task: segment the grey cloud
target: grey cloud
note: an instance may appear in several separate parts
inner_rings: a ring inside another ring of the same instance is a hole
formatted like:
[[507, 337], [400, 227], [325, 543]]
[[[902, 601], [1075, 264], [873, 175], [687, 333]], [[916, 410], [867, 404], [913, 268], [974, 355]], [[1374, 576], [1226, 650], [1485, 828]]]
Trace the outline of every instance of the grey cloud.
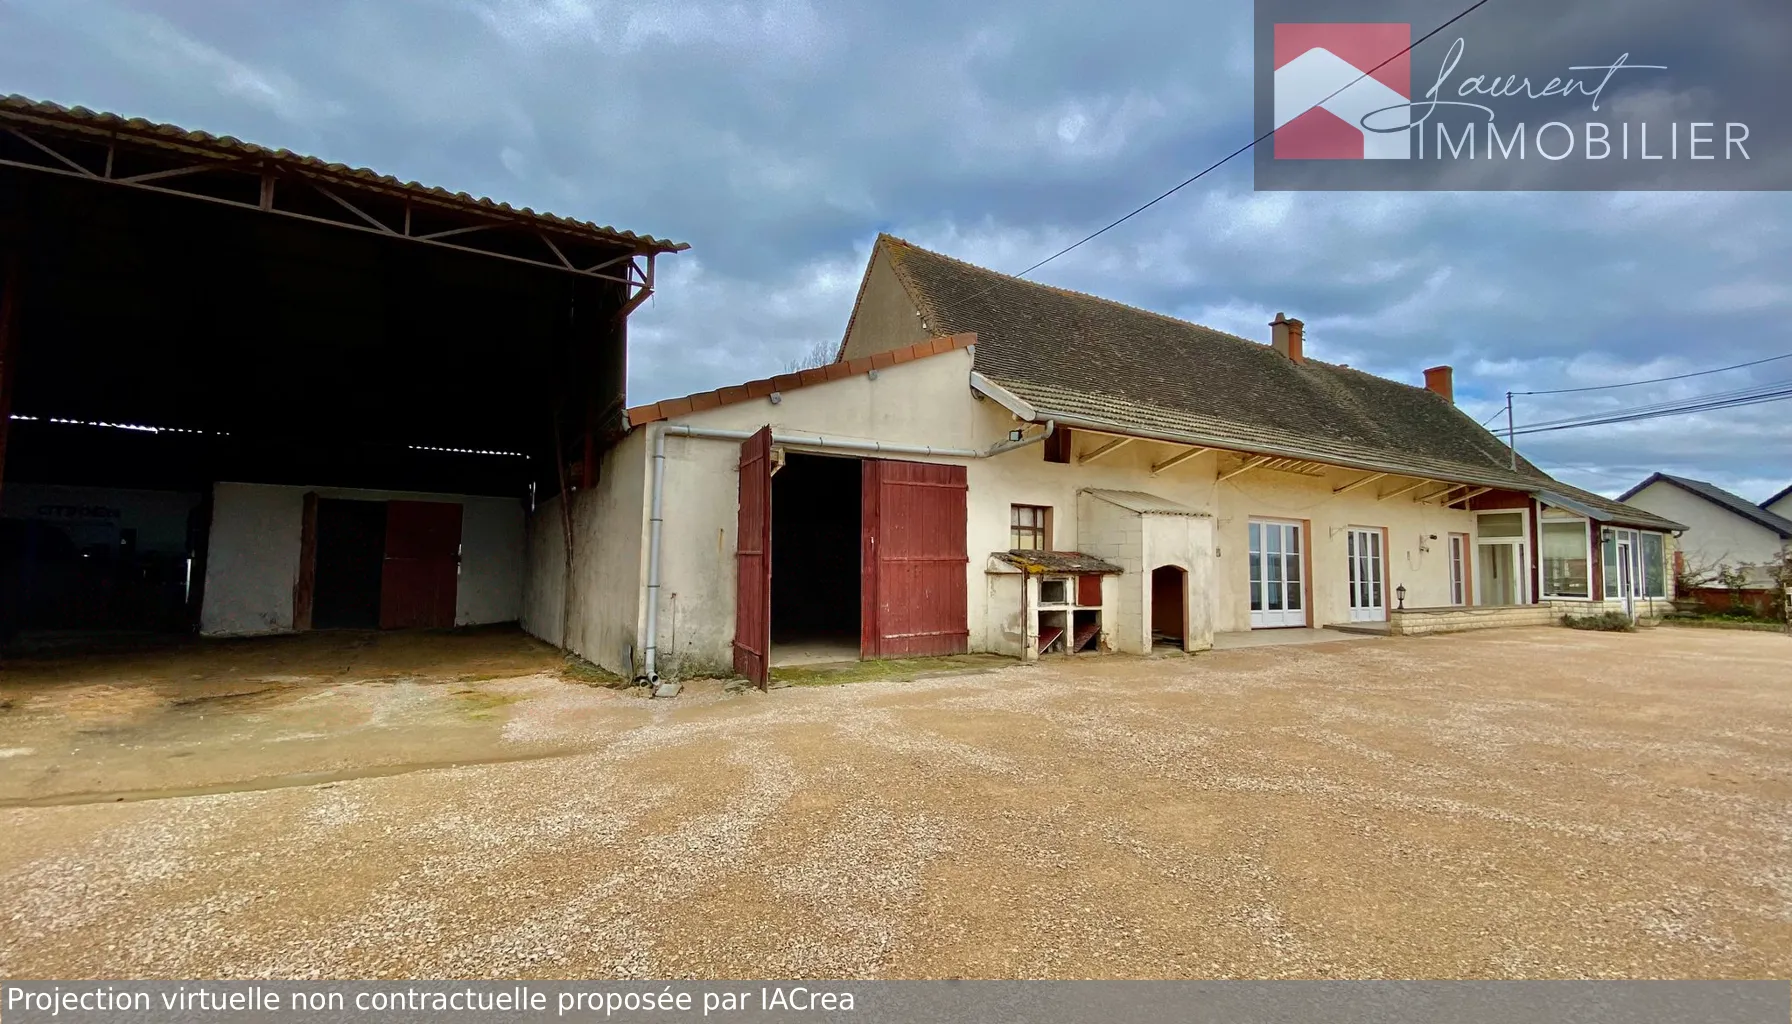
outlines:
[[[1233, 149], [1252, 132], [1249, 6], [1217, 0], [1093, 5], [1067, 0], [834, 5], [817, 2], [637, 4], [591, 0], [330, 0], [299, 6], [16, 0], [0, 5], [0, 89], [180, 123], [695, 243], [692, 252], [663, 261], [660, 293], [631, 322], [631, 400], [646, 401], [775, 372], [819, 341], [839, 340], [872, 238], [879, 229], [1009, 273], [1036, 262]], [[1637, 379], [1792, 351], [1785, 266], [1792, 265], [1792, 203], [1785, 194], [1253, 193], [1245, 157], [1033, 276], [1262, 339], [1276, 310], [1306, 319], [1311, 353], [1416, 383], [1423, 366], [1454, 363], [1463, 407], [1480, 418], [1503, 408], [1504, 392]], [[1769, 492], [1792, 480], [1792, 435], [1781, 405], [1520, 439], [1525, 454], [1612, 494], [1656, 468]], [[1585, 400], [1520, 400], [1520, 422], [1662, 399], [1644, 388]], [[1565, 58], [1606, 28], [1590, 5], [1571, 5], [1568, 40], [1542, 56]], [[1792, 375], [1791, 362], [1692, 383], [1712, 390]], [[1772, 55], [1739, 30], [1749, 60]], [[1655, 23], [1643, 18], [1634, 34], [1646, 43]]]

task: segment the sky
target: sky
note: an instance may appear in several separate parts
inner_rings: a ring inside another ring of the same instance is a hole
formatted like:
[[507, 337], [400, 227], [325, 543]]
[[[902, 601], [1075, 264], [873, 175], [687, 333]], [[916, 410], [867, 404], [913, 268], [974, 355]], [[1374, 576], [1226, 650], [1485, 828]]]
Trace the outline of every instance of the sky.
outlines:
[[[631, 405], [777, 373], [841, 335], [877, 232], [1015, 274], [1181, 181], [1252, 137], [1250, 5], [1240, 0], [897, 2], [514, 0], [313, 0], [301, 5], [201, 0], [0, 0], [0, 92], [150, 118], [692, 244], [690, 251], [660, 260], [656, 295], [631, 318]], [[1502, 426], [1506, 395], [1656, 378], [1792, 353], [1792, 193], [1256, 193], [1243, 157], [1030, 276], [1266, 341], [1276, 311], [1306, 321], [1307, 355], [1418, 384], [1425, 366], [1454, 365], [1458, 405]], [[1563, 479], [1613, 496], [1657, 470], [1704, 479], [1759, 501], [1792, 482], [1792, 403], [1780, 403], [1519, 438], [1520, 452]], [[1792, 359], [1667, 384], [1514, 400], [1517, 425], [1792, 378]]]

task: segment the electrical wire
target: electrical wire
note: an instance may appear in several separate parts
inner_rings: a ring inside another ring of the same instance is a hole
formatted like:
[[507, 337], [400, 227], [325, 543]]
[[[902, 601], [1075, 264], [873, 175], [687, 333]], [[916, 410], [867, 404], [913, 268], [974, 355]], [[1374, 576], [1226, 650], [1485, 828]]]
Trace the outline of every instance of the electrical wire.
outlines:
[[[1279, 130], [1277, 126], [1249, 141], [1185, 180], [1115, 220], [1014, 275], [1023, 277], [1142, 213], [1273, 136]], [[1317, 107], [1349, 89], [1486, 4], [1490, 0], [1477, 0], [1473, 4], [1417, 39], [1398, 52], [1339, 88], [1317, 103]], [[967, 301], [996, 287], [992, 285], [960, 301]]]
[[1530, 391], [1514, 391], [1513, 395], [1544, 395], [1576, 393], [1613, 389], [1673, 381], [1713, 374], [1760, 365], [1770, 362], [1792, 358], [1792, 352], [1719, 368], [1697, 371], [1666, 377], [1615, 384], [1561, 389]]
[[[1746, 399], [1764, 393], [1792, 386], [1792, 378], [1778, 380], [1729, 390], [1679, 398], [1651, 404], [1626, 408], [1617, 411], [1624, 414], [1630, 414], [1672, 409], [1688, 405], [1699, 405], [1733, 399]], [[1578, 422], [1588, 419], [1615, 414], [1611, 412], [1593, 412], [1577, 414], [1556, 419], [1526, 423], [1524, 430]]]
[[1677, 407], [1651, 409], [1640, 411], [1634, 410], [1570, 422], [1562, 422], [1551, 425], [1534, 425], [1512, 431], [1514, 436], [1628, 422], [1761, 404], [1792, 399], [1792, 387], [1783, 387], [1778, 390], [1766, 391], [1744, 397], [1685, 404]]

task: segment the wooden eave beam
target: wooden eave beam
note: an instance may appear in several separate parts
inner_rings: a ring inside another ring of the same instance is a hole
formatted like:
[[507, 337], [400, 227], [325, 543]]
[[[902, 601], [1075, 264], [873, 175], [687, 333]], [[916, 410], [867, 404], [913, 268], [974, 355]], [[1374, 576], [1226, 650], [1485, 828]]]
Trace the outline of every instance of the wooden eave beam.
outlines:
[[1090, 451], [1079, 456], [1077, 460], [1079, 464], [1086, 464], [1094, 461], [1134, 441], [1134, 437], [1119, 437]]
[[1462, 489], [1467, 485], [1449, 484], [1442, 489], [1431, 492], [1421, 497], [1417, 497], [1413, 499], [1415, 502], [1422, 503], [1430, 502], [1458, 490]]
[[1223, 482], [1260, 467], [1271, 460], [1269, 456], [1259, 456], [1250, 459], [1238, 467], [1217, 477], [1216, 482]]
[[1428, 478], [1421, 478], [1406, 486], [1389, 493], [1378, 495], [1378, 500], [1388, 500], [1411, 492], [1418, 489], [1436, 483]]
[[1151, 475], [1155, 476], [1203, 454], [1213, 449], [1197, 446], [1188, 448], [1159, 463], [1152, 465], [1150, 469]]
[[1446, 506], [1455, 505], [1458, 503], [1465, 503], [1482, 494], [1493, 490], [1493, 487], [1483, 486], [1472, 490], [1467, 493], [1446, 502]]
[[1341, 495], [1384, 478], [1390, 474], [1384, 473], [1375, 473], [1360, 478], [1342, 486], [1334, 488], [1333, 495]]

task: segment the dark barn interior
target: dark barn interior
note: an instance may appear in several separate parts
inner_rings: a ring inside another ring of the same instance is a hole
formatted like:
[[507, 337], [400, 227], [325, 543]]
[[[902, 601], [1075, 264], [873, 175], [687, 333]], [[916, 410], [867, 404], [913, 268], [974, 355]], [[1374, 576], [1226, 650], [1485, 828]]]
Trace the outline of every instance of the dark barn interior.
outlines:
[[[0, 531], [0, 631], [77, 628], [192, 629], [202, 597], [208, 495], [219, 480], [506, 496], [527, 504], [579, 485], [622, 428], [626, 314], [651, 291], [651, 257], [683, 246], [523, 211], [240, 143], [15, 99], [0, 100], [0, 499], [21, 486], [127, 490], [190, 503], [190, 529], [155, 552], [141, 551], [118, 531], [71, 529], [71, 520], [104, 521], [105, 503], [12, 503]], [[320, 571], [365, 586], [365, 551], [353, 558], [358, 520], [338, 508], [318, 517]], [[314, 611], [321, 622], [365, 623], [367, 594], [332, 588], [333, 597]]]
[[857, 459], [790, 453], [772, 478], [772, 523], [771, 628], [773, 645], [824, 642], [834, 646], [859, 643], [861, 610], [862, 463]]

